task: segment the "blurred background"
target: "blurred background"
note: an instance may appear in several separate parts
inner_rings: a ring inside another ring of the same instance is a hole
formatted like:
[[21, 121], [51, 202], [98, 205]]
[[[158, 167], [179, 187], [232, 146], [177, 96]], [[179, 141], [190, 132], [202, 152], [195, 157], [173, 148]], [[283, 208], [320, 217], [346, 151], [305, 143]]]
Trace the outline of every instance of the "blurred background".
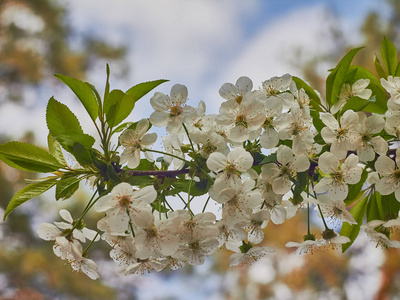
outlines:
[[[95, 134], [75, 96], [52, 75], [58, 73], [88, 81], [102, 91], [105, 83], [105, 65], [109, 62], [111, 69], [111, 87], [126, 90], [135, 84], [149, 80], [170, 79], [156, 90], [167, 93], [176, 82], [189, 88], [189, 104], [195, 107], [200, 100], [206, 101], [207, 113], [216, 113], [221, 102], [218, 90], [225, 81], [235, 83], [240, 76], [249, 76], [256, 87], [271, 77], [289, 73], [305, 79], [324, 95], [324, 81], [328, 73], [349, 49], [362, 45], [367, 47], [357, 54], [355, 63], [373, 70], [373, 54], [378, 53], [383, 35], [400, 47], [400, 2], [396, 0], [291, 0], [246, 1], [232, 0], [170, 0], [128, 1], [84, 0], [57, 1], [47, 0], [0, 0], [0, 143], [17, 140], [46, 147], [45, 107], [51, 96], [68, 105], [78, 117], [87, 133]], [[35, 231], [40, 223], [59, 221], [58, 210], [66, 207], [75, 216], [79, 214], [88, 198], [87, 190], [81, 189], [72, 199], [55, 203], [53, 191], [18, 208], [4, 222], [0, 221], [0, 299], [314, 299], [400, 299], [400, 261], [398, 249], [381, 250], [361, 235], [344, 255], [335, 250], [299, 256], [283, 246], [289, 241], [301, 241], [306, 231], [306, 222], [302, 213], [280, 225], [267, 224], [264, 244], [276, 248], [277, 252], [248, 267], [229, 268], [229, 251], [220, 250], [202, 266], [185, 268], [180, 270], [126, 277], [117, 274], [117, 267], [108, 257], [109, 246], [100, 241], [91, 256], [99, 264], [101, 279], [94, 281], [81, 274], [73, 274], [70, 268], [52, 253], [52, 243], [39, 240]], [[0, 162], [0, 218], [11, 197], [25, 184], [24, 178], [32, 178], [32, 174], [16, 171]], [[135, 109], [130, 118], [135, 121], [152, 113], [148, 94]], [[84, 218], [89, 228], [96, 228], [95, 214]], [[322, 232], [317, 219], [314, 232]]]

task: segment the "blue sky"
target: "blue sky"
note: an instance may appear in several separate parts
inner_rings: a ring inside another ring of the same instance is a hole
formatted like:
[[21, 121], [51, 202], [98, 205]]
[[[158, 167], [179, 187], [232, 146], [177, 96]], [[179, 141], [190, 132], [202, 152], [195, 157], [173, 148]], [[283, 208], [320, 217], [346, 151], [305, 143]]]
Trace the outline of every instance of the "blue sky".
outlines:
[[[299, 76], [301, 71], [293, 65], [293, 60], [298, 60], [293, 54], [295, 49], [302, 49], [303, 59], [307, 60], [317, 54], [324, 54], [334, 51], [335, 44], [332, 36], [328, 34], [329, 26], [333, 26], [343, 31], [349, 42], [359, 42], [359, 24], [369, 10], [384, 7], [380, 0], [322, 0], [296, 1], [284, 0], [264, 1], [212, 0], [194, 1], [172, 0], [131, 1], [117, 0], [112, 3], [104, 0], [72, 0], [65, 4], [70, 13], [68, 23], [78, 32], [95, 35], [115, 44], [124, 44], [129, 47], [128, 58], [130, 73], [124, 79], [116, 76], [123, 67], [117, 64], [111, 64], [111, 78], [112, 88], [126, 89], [139, 82], [163, 78], [171, 80], [157, 90], [167, 94], [174, 83], [179, 83], [188, 86], [190, 105], [196, 106], [203, 99], [208, 107], [207, 112], [216, 112], [222, 100], [217, 92], [224, 82], [234, 82], [241, 76], [249, 76], [253, 81], [255, 88], [271, 77], [289, 73]], [[46, 132], [44, 121], [44, 108], [48, 99], [53, 96], [70, 106], [79, 117], [86, 118], [73, 95], [67, 88], [54, 88], [55, 78], [50, 78], [40, 93], [40, 99], [36, 99], [37, 94], [28, 93], [28, 101], [32, 104], [29, 113], [20, 107], [11, 104], [0, 111], [0, 126], [18, 139], [28, 128]], [[105, 74], [105, 61], [98, 63], [91, 72], [88, 80], [93, 83], [101, 90], [104, 86]], [[132, 115], [135, 120], [150, 115], [151, 109], [143, 102]], [[21, 122], [11, 131], [7, 125], [15, 116], [22, 114], [24, 120], [35, 119], [34, 124]], [[43, 138], [38, 142], [45, 143]]]

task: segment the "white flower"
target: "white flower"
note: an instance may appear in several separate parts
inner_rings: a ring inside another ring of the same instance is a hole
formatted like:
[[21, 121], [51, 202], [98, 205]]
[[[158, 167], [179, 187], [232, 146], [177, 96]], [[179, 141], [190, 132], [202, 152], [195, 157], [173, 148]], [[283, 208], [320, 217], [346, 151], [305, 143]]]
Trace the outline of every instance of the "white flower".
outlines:
[[232, 254], [229, 258], [230, 266], [236, 266], [240, 267], [251, 264], [256, 261], [268, 254], [276, 252], [274, 251], [276, 250], [270, 247], [261, 247], [255, 246], [250, 249], [245, 253], [236, 253]]
[[374, 220], [369, 222], [365, 225], [361, 226], [361, 228], [363, 228], [365, 232], [371, 240], [377, 243], [377, 246], [381, 246], [383, 248], [400, 248], [400, 241], [392, 240], [389, 239], [388, 236], [380, 232], [377, 232], [374, 228], [378, 227], [383, 224], [380, 220]]
[[229, 154], [229, 148], [224, 138], [212, 130], [208, 131], [209, 132], [201, 131], [192, 132], [191, 137], [193, 142], [199, 146], [199, 152], [204, 158], [208, 158], [211, 153], [216, 152], [220, 152], [225, 154]]
[[253, 208], [261, 205], [261, 193], [258, 189], [254, 189], [255, 183], [253, 180], [246, 180], [240, 185], [236, 188], [231, 188], [223, 189], [215, 200], [219, 203], [223, 204], [222, 215], [226, 222], [229, 227], [233, 227], [236, 223], [243, 222], [243, 221], [248, 222]]
[[292, 184], [290, 179], [296, 176], [297, 172], [301, 172], [305, 171], [309, 168], [310, 164], [308, 158], [304, 155], [294, 156], [291, 149], [285, 145], [281, 145], [277, 151], [277, 163], [269, 163], [262, 166], [262, 172], [268, 176], [275, 178], [273, 179], [272, 186], [274, 193], [283, 195], [289, 192]]
[[264, 238], [264, 234], [263, 230], [267, 225], [270, 218], [270, 214], [268, 210], [264, 209], [263, 209], [253, 213], [250, 217], [250, 221], [248, 225], [245, 226], [248, 230], [248, 241], [253, 244], [257, 244], [261, 243]]
[[387, 102], [388, 109], [385, 114], [386, 120], [386, 121], [390, 127], [398, 127], [400, 124], [400, 103], [396, 103], [391, 100]]
[[[143, 259], [169, 256], [174, 254], [177, 250], [179, 246], [179, 240], [177, 235], [177, 231], [180, 219], [176, 218], [173, 218], [161, 220], [157, 218], [149, 211], [143, 211], [141, 217], [143, 221], [139, 223], [136, 221], [138, 227], [135, 232], [136, 258]], [[158, 218], [158, 213], [156, 211], [156, 213]]]
[[390, 93], [391, 97], [390, 99], [395, 102], [395, 103], [400, 104], [400, 77], [398, 77], [388, 76], [387, 80], [386, 80], [383, 78], [381, 78], [380, 82], [387, 92]]
[[242, 241], [246, 239], [247, 235], [246, 231], [243, 228], [245, 222], [236, 223], [233, 227], [229, 227], [225, 219], [220, 219], [216, 224], [219, 229], [220, 233], [218, 237], [219, 245], [218, 247], [222, 247], [225, 244], [226, 249], [236, 252], [240, 252], [240, 246], [242, 245]]
[[371, 161], [375, 159], [375, 153], [378, 153], [380, 155], [385, 155], [388, 149], [388, 143], [380, 136], [372, 136], [373, 134], [377, 134], [382, 131], [385, 125], [385, 122], [382, 116], [378, 115], [372, 115], [367, 118], [364, 112], [358, 113], [359, 117], [359, 121], [356, 127], [356, 131], [357, 131], [359, 135], [357, 145], [357, 155], [359, 156], [360, 160], [364, 162]]
[[337, 199], [335, 199], [327, 195], [319, 195], [317, 199], [317, 201], [313, 202], [316, 204], [320, 204], [322, 212], [324, 213], [325, 217], [328, 217], [336, 219], [351, 224], [357, 224], [357, 223], [354, 218], [351, 214], [346, 208], [346, 207], [345, 203], [341, 200]]
[[187, 239], [195, 234], [205, 237], [212, 237], [217, 238], [219, 235], [219, 228], [215, 225], [216, 217], [213, 213], [209, 212], [200, 213], [193, 216], [186, 210], [175, 210], [168, 215], [169, 219], [179, 217], [180, 223], [177, 229], [177, 234], [183, 239]]
[[292, 78], [290, 74], [285, 74], [281, 77], [274, 77], [270, 79], [263, 82], [262, 85], [263, 90], [266, 94], [268, 98], [276, 98], [280, 100], [284, 106], [290, 106], [290, 105], [294, 100], [294, 98], [292, 94], [284, 91], [288, 90], [289, 87], [292, 81]]
[[372, 91], [368, 89], [365, 88], [369, 85], [370, 81], [369, 79], [359, 79], [351, 86], [347, 83], [344, 84], [341, 89], [338, 100], [331, 108], [331, 112], [332, 114], [336, 114], [339, 110], [341, 110], [350, 98], [354, 97], [358, 97], [367, 100], [371, 97]]
[[190, 120], [191, 122], [187, 124], [187, 127], [190, 134], [194, 132], [210, 131], [213, 126], [215, 120], [215, 116], [214, 114], [208, 115], [205, 114], [206, 107], [205, 102], [201, 100], [198, 105], [197, 109], [196, 110], [196, 118], [192, 120]]
[[394, 192], [396, 198], [400, 203], [400, 147], [396, 151], [396, 163], [390, 158], [386, 156], [380, 156], [375, 163], [375, 168], [381, 177], [379, 181], [375, 186], [377, 191], [382, 195], [388, 195]]
[[244, 76], [242, 77], [241, 77], [237, 80], [235, 86], [231, 83], [227, 83], [223, 84], [219, 91], [219, 93], [224, 99], [229, 100], [227, 101], [232, 100], [240, 104], [245, 96], [251, 93], [253, 86], [253, 84], [250, 78]]
[[239, 105], [235, 100], [230, 100], [222, 103], [219, 112], [215, 120], [217, 124], [227, 126], [233, 126], [229, 134], [229, 139], [234, 142], [242, 142], [249, 139], [250, 133], [260, 128], [265, 120], [265, 115], [262, 104], [250, 95], [243, 99]]
[[[185, 156], [183, 152], [182, 153], [181, 148], [183, 137], [183, 136], [175, 134], [171, 134], [173, 135], [167, 135], [162, 137], [163, 147], [164, 145], [165, 152], [174, 155], [172, 156], [165, 154], [164, 157], [164, 161], [168, 164], [173, 164], [175, 169], [181, 169], [184, 165], [185, 164], [184, 160]], [[179, 157], [183, 159], [176, 158]]]
[[111, 193], [98, 199], [95, 205], [95, 209], [99, 212], [106, 212], [107, 216], [105, 217], [108, 223], [108, 227], [111, 234], [118, 235], [122, 235], [130, 229], [128, 225], [132, 218], [132, 222], [143, 222], [143, 212], [150, 209], [149, 204], [155, 200], [157, 193], [153, 186], [147, 186], [139, 190], [134, 191], [131, 185], [127, 183], [121, 183], [114, 187]]
[[264, 109], [266, 110], [266, 114], [265, 119], [262, 125], [263, 130], [264, 130], [260, 137], [260, 143], [263, 148], [269, 149], [273, 148], [277, 145], [279, 141], [279, 137], [278, 133], [276, 129], [279, 125], [280, 117], [282, 113], [282, 104], [280, 100], [276, 98], [268, 98], [264, 103]]
[[358, 158], [356, 155], [352, 154], [346, 158], [345, 162], [341, 165], [338, 158], [333, 153], [325, 152], [320, 157], [318, 161], [318, 165], [324, 176], [313, 189], [318, 193], [323, 193], [328, 191], [328, 195], [337, 200], [343, 200], [347, 197], [348, 191], [348, 184], [354, 184], [360, 181], [362, 172], [362, 168], [358, 164]]
[[98, 241], [99, 239], [96, 232], [92, 230], [85, 228], [81, 228], [83, 224], [74, 229], [72, 233], [71, 230], [75, 224], [73, 219], [68, 210], [62, 209], [59, 213], [62, 218], [69, 223], [61, 222], [54, 222], [55, 225], [48, 223], [44, 223], [39, 225], [37, 232], [40, 238], [49, 241], [55, 241], [53, 248], [54, 253], [59, 257], [64, 260], [70, 257], [78, 260], [82, 258], [82, 247], [78, 240], [85, 243], [86, 238], [93, 240]]
[[324, 239], [318, 239], [316, 240], [305, 240], [305, 241], [301, 243], [293, 242], [288, 242], [286, 245], [286, 247], [297, 247], [296, 254], [303, 255], [307, 254], [309, 252], [313, 253], [316, 250], [320, 247], [326, 244]]
[[78, 259], [74, 259], [70, 261], [70, 264], [73, 270], [79, 273], [81, 273], [81, 272], [85, 274], [90, 278], [94, 280], [99, 278], [100, 277], [98, 273], [98, 268], [96, 264], [93, 260], [82, 257], [83, 258]]
[[234, 188], [241, 184], [240, 173], [246, 171], [252, 167], [254, 160], [250, 153], [245, 150], [246, 149], [240, 147], [233, 150], [226, 156], [224, 154], [217, 152], [211, 153], [206, 163], [208, 168], [212, 171], [217, 172], [218, 174], [215, 180], [213, 188], [217, 194], [224, 188]]
[[358, 135], [356, 131], [355, 132], [355, 127], [359, 119], [358, 114], [351, 110], [347, 110], [340, 118], [340, 123], [336, 120], [334, 116], [328, 113], [321, 113], [321, 121], [328, 127], [324, 127], [321, 132], [322, 137], [326, 143], [331, 144], [331, 148], [330, 151], [336, 155], [340, 159], [346, 158], [347, 151], [356, 149], [356, 143]]
[[199, 265], [204, 263], [206, 256], [213, 254], [217, 250], [219, 243], [217, 237], [211, 237], [205, 236], [198, 232], [194, 232], [194, 234], [189, 237], [185, 240], [180, 243], [178, 251], [172, 256], [193, 265]]
[[[149, 128], [149, 121], [146, 119], [141, 119], [137, 124], [136, 129], [128, 129], [123, 132], [119, 138], [120, 144], [125, 148], [121, 155], [120, 163], [123, 164], [128, 162], [128, 167], [133, 169], [137, 167], [140, 162], [140, 151], [146, 149], [152, 145], [157, 139], [157, 133], [146, 133]], [[145, 151], [146, 158], [151, 161], [152, 160], [151, 153]]]
[[167, 265], [158, 259], [150, 258], [146, 259], [138, 259], [132, 263], [128, 266], [121, 268], [119, 272], [120, 273], [126, 276], [132, 274], [143, 275], [145, 272], [150, 273], [151, 270], [158, 272], [162, 271], [165, 267]]
[[300, 109], [300, 107], [296, 101], [291, 104], [291, 110], [289, 115], [288, 113], [286, 118], [282, 118], [277, 127], [279, 131], [279, 137], [281, 140], [292, 139], [293, 141], [292, 146], [292, 150], [293, 154], [297, 155], [301, 155], [306, 153], [307, 149], [311, 149], [314, 143], [313, 134], [311, 130], [312, 123], [311, 119], [305, 117]]
[[299, 90], [298, 90], [294, 81], [291, 82], [290, 88], [291, 92], [294, 96], [301, 110], [302, 114], [305, 118], [310, 118], [310, 101], [309, 97], [303, 88]]
[[331, 229], [327, 229], [322, 234], [325, 241], [325, 246], [326, 248], [330, 248], [334, 250], [339, 249], [339, 251], [342, 247], [342, 245], [347, 243], [351, 242], [350, 238], [349, 238], [345, 236], [341, 236], [332, 230]]
[[171, 89], [170, 96], [164, 94], [157, 91], [154, 96], [150, 99], [150, 103], [155, 111], [150, 116], [150, 122], [154, 125], [160, 127], [166, 126], [166, 130], [170, 133], [179, 133], [182, 129], [182, 123], [196, 118], [196, 110], [190, 106], [186, 106], [185, 104], [187, 100], [188, 92], [186, 87], [182, 85], [176, 84]]

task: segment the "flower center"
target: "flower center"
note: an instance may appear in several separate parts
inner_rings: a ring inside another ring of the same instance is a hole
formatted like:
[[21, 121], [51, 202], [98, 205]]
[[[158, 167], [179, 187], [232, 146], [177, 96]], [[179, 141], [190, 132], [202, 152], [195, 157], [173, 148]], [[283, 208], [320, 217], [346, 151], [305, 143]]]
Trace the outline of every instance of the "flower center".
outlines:
[[131, 201], [130, 196], [126, 195], [123, 195], [119, 197], [118, 202], [118, 203], [121, 207], [128, 208], [131, 203]]
[[243, 125], [246, 129], [247, 127], [246, 116], [244, 115], [238, 115], [236, 118], [235, 126], [236, 124], [236, 126]]
[[235, 99], [235, 100], [238, 104], [242, 104], [241, 103], [243, 99], [243, 95], [237, 95]]
[[178, 106], [174, 106], [170, 108], [170, 117], [178, 116], [181, 115], [182, 111], [183, 110], [181, 106], [177, 105]]
[[336, 137], [338, 140], [342, 140], [345, 139], [346, 134], [348, 133], [349, 129], [348, 127], [343, 127], [345, 128], [340, 127], [337, 131], [336, 129]]
[[265, 129], [270, 128], [274, 128], [273, 124], [272, 123], [274, 118], [272, 117], [267, 117], [264, 122], [262, 126]]
[[343, 176], [342, 172], [336, 172], [332, 174], [332, 179], [336, 182], [334, 183], [343, 184], [344, 177]]

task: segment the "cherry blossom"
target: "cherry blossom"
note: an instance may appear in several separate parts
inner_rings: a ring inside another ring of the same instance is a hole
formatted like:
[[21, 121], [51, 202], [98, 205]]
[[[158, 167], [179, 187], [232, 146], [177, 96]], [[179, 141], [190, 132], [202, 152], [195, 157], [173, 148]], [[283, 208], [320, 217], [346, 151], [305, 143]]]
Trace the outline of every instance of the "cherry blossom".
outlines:
[[340, 122], [332, 115], [328, 113], [321, 113], [321, 120], [327, 126], [322, 129], [321, 133], [322, 137], [327, 144], [331, 144], [331, 147], [330, 151], [338, 157], [338, 159], [342, 159], [346, 157], [347, 151], [356, 150], [357, 133], [355, 130], [359, 118], [358, 114], [352, 110], [348, 110], [340, 117]]
[[400, 203], [400, 147], [396, 151], [396, 158], [394, 162], [390, 157], [384, 156], [380, 156], [375, 163], [375, 167], [381, 178], [375, 185], [378, 192], [384, 195], [388, 195], [394, 192], [396, 198]]
[[176, 84], [171, 89], [170, 96], [166, 95], [162, 93], [158, 92], [150, 99], [150, 103], [155, 111], [150, 116], [150, 122], [154, 125], [160, 127], [166, 126], [166, 130], [170, 133], [177, 133], [181, 131], [183, 122], [189, 120], [194, 120], [196, 117], [196, 110], [190, 106], [186, 106], [185, 104], [187, 100], [188, 92], [186, 87], [182, 85]]
[[[157, 137], [157, 133], [146, 133], [149, 128], [149, 121], [146, 119], [141, 119], [137, 124], [136, 129], [128, 129], [124, 131], [119, 138], [120, 144], [125, 148], [121, 155], [120, 163], [123, 164], [127, 162], [128, 167], [134, 169], [139, 165], [140, 161], [140, 156], [141, 150], [147, 149], [150, 146], [156, 141]], [[144, 152], [148, 160], [153, 160], [150, 152]]]

